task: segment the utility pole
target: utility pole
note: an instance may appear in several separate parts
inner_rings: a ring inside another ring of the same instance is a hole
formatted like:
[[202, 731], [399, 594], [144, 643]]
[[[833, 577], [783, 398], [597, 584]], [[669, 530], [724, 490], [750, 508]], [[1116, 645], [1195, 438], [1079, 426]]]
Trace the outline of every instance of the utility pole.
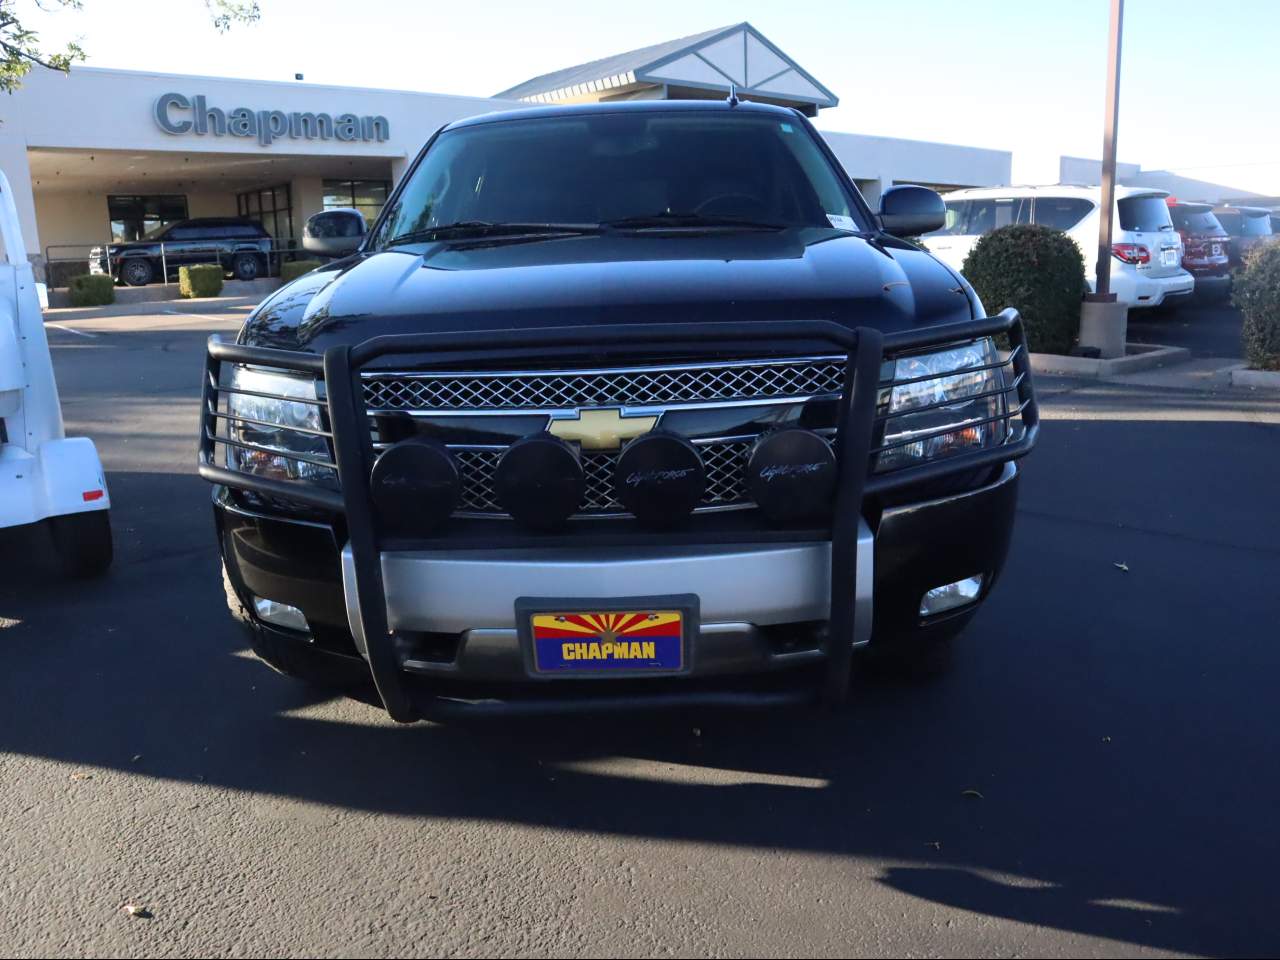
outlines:
[[1099, 236], [1095, 276], [1095, 292], [1086, 296], [1082, 307], [1080, 341], [1082, 347], [1096, 348], [1102, 358], [1123, 357], [1127, 332], [1127, 307], [1116, 302], [1116, 297], [1110, 289], [1112, 232], [1115, 203], [1116, 146], [1124, 0], [1111, 0], [1101, 180], [1101, 202]]

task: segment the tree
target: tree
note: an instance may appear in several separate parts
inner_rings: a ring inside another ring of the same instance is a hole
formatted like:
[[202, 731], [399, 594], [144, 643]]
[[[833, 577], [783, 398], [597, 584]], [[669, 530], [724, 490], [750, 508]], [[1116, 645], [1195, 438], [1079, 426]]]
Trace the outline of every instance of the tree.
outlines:
[[[67, 73], [73, 63], [85, 59], [85, 52], [79, 44], [72, 42], [61, 52], [44, 53], [40, 48], [38, 34], [23, 23], [16, 10], [16, 0], [0, 0], [0, 91], [11, 93], [21, 86], [22, 79], [35, 64]], [[203, 0], [213, 25], [220, 32], [227, 32], [235, 23], [249, 24], [261, 19], [258, 0]], [[35, 0], [39, 9], [46, 13], [61, 10], [78, 10], [82, 8], [82, 0]]]

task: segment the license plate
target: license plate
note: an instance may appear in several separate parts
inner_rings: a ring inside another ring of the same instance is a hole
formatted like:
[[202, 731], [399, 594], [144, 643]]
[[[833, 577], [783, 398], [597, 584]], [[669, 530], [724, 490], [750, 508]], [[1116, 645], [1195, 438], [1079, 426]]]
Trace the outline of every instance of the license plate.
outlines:
[[1179, 261], [1178, 251], [1175, 247], [1162, 250], [1162, 266], [1176, 266]]
[[530, 667], [534, 673], [545, 675], [597, 674], [602, 675], [679, 673], [687, 668], [687, 638], [694, 621], [694, 604], [672, 603], [668, 596], [665, 603], [641, 606], [605, 603], [593, 608], [573, 603], [539, 605], [537, 601], [518, 601], [517, 614], [528, 644]]
[[1213, 244], [1211, 250], [1212, 248], [1212, 255], [1216, 257], [1221, 255], [1222, 249], [1220, 244]]

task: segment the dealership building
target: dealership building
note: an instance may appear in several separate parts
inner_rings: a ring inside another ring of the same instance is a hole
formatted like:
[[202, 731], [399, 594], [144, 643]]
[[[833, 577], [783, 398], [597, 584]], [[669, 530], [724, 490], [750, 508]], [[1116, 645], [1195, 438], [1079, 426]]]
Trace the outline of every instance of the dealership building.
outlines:
[[[42, 271], [47, 263], [53, 281], [85, 264], [90, 247], [113, 240], [132, 240], [159, 226], [188, 217], [243, 216], [260, 221], [283, 249], [293, 245], [307, 216], [330, 207], [355, 207], [372, 219], [425, 140], [443, 124], [467, 116], [528, 105], [642, 99], [725, 98], [733, 88], [742, 98], [796, 107], [810, 117], [839, 102], [835, 94], [746, 22], [539, 76], [493, 96], [469, 96], [75, 67], [68, 75], [36, 67], [17, 92], [0, 103], [0, 161], [17, 203], [29, 256]], [[872, 205], [889, 185], [908, 182], [943, 188], [998, 185], [1010, 180], [1011, 156], [1007, 151], [824, 131], [823, 135]]]

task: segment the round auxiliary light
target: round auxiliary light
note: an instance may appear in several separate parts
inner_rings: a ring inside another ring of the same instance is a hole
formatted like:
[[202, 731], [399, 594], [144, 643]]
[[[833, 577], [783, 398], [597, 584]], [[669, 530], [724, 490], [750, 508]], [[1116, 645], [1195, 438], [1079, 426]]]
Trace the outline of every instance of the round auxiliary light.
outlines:
[[663, 431], [654, 431], [634, 439], [624, 448], [615, 465], [614, 485], [617, 499], [633, 514], [642, 521], [653, 526], [671, 526], [684, 521], [699, 503], [705, 490], [705, 469], [696, 447], [681, 436]]
[[457, 464], [443, 443], [426, 437], [413, 437], [398, 442], [382, 453], [375, 463], [371, 477], [371, 494], [374, 505], [383, 524], [423, 534], [435, 527], [450, 515], [457, 505], [460, 489], [460, 478]]
[[748, 493], [769, 520], [777, 522], [788, 522], [820, 516], [830, 508], [836, 485], [836, 462], [831, 446], [819, 435], [809, 430], [798, 428], [784, 428], [761, 435], [754, 446], [748, 460], [746, 473]]
[[497, 500], [512, 517], [533, 528], [547, 530], [558, 527], [579, 508], [585, 491], [585, 476], [578, 452], [569, 443], [545, 433], [520, 438], [504, 452], [497, 465], [494, 476], [494, 484]]

